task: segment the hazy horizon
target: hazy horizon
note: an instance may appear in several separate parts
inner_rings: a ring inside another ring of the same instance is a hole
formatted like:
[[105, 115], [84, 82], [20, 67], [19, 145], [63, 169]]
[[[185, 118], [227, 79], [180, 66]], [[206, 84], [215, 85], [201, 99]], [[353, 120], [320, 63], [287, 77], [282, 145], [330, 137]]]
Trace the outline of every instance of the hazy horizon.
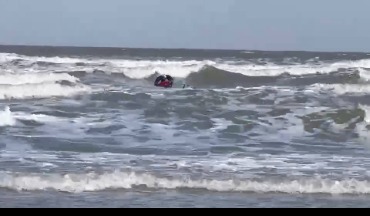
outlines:
[[354, 52], [370, 52], [370, 44], [368, 40], [370, 32], [366, 27], [370, 17], [366, 10], [370, 6], [370, 2], [363, 0], [352, 2], [341, 0], [298, 2], [294, 0], [282, 0], [278, 2], [273, 0], [217, 0], [190, 1], [170, 0], [109, 0], [105, 1], [93, 0], [65, 0], [61, 1], [39, 0], [16, 0], [0, 2], [0, 23], [2, 30], [0, 37], [0, 44], [7, 45], [93, 47], [140, 48], [169, 49], [255, 50], [268, 51]]

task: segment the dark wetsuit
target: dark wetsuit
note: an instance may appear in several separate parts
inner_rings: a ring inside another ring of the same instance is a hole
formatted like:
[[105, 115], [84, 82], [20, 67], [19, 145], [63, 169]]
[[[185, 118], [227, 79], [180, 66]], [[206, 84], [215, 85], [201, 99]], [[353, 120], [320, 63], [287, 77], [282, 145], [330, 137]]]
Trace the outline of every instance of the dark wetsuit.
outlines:
[[158, 87], [171, 88], [173, 84], [174, 78], [169, 75], [162, 75], [158, 77], [157, 78], [154, 83], [154, 85]]

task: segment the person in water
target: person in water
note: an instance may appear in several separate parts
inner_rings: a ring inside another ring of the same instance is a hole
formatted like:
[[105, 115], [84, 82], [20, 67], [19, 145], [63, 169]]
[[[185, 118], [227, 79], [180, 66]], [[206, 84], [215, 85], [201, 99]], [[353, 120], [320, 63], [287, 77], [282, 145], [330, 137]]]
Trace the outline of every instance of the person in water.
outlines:
[[157, 77], [154, 83], [155, 86], [160, 87], [168, 88], [172, 88], [174, 80], [170, 75], [161, 75]]

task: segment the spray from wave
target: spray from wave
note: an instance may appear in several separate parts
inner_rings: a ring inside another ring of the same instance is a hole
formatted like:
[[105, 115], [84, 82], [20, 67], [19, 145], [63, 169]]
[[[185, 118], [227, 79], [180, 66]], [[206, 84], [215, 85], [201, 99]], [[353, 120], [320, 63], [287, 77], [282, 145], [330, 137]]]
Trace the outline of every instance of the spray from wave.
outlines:
[[6, 107], [4, 111], [0, 111], [0, 127], [9, 126], [14, 126], [16, 124], [16, 120], [12, 114], [9, 107]]

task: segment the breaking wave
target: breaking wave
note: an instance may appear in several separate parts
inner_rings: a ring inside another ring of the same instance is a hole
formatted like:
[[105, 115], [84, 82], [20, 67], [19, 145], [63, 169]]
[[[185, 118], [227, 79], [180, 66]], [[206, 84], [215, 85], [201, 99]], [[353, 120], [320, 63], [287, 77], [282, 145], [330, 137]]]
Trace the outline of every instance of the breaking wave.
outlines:
[[62, 73], [37, 73], [35, 74], [29, 73], [27, 74], [0, 74], [0, 85], [13, 85], [32, 84], [36, 84], [48, 82], [67, 81], [73, 83], [75, 83], [79, 81], [79, 79], [75, 77], [68, 74]]
[[88, 86], [81, 84], [79, 78], [78, 78], [67, 73], [11, 73], [0, 73], [0, 100], [9, 99], [20, 99], [39, 98], [43, 98], [63, 96], [63, 97], [72, 96], [85, 92], [89, 92], [90, 88]]
[[370, 194], [370, 182], [351, 179], [338, 181], [321, 178], [313, 178], [293, 180], [279, 180], [275, 181], [263, 180], [205, 180], [177, 179], [160, 178], [150, 174], [140, 174], [132, 172], [112, 172], [114, 173], [96, 174], [97, 173], [83, 174], [52, 175], [0, 173], [0, 187], [13, 190], [22, 191], [37, 191], [52, 190], [75, 193], [101, 191], [113, 189], [132, 189], [136, 187], [145, 187], [151, 189], [168, 189], [172, 190], [181, 189], [196, 189], [213, 191], [218, 192], [240, 192], [263, 193], [312, 194]]
[[40, 83], [36, 84], [14, 85], [7, 86], [0, 84], [0, 99], [4, 100], [5, 99], [24, 99], [37, 98], [60, 97], [64, 97], [73, 96], [82, 93], [91, 91], [89, 87], [81, 85], [71, 86], [67, 86], [62, 84], [56, 83]]

